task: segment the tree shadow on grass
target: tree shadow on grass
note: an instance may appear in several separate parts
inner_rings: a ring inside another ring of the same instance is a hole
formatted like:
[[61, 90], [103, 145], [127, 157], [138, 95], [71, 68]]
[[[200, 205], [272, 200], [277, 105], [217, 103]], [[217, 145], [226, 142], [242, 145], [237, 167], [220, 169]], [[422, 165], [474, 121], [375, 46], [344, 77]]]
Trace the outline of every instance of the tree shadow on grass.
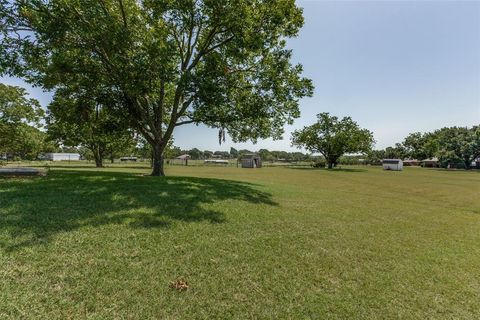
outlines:
[[99, 170], [112, 168], [113, 169], [118, 168], [118, 169], [122, 168], [129, 169], [151, 169], [151, 166], [147, 164], [143, 164], [139, 165], [134, 164], [128, 165], [130, 164], [122, 164], [120, 165], [116, 164], [112, 164], [106, 163], [103, 167], [99, 168], [95, 167], [95, 164], [87, 165], [64, 165], [60, 164], [44, 165], [40, 166], [52, 169], [58, 168], [61, 169], [83, 169], [81, 168], [90, 169], [94, 169]]
[[223, 200], [233, 200], [256, 204], [278, 205], [271, 200], [271, 194], [259, 190], [254, 184], [229, 180], [189, 177], [149, 177], [123, 173], [76, 171], [54, 171], [46, 178], [16, 179], [0, 180], [0, 246], [9, 251], [49, 241], [56, 234], [75, 230], [85, 226], [99, 226], [113, 224], [125, 224], [132, 228], [169, 228], [174, 221], [221, 223], [225, 222], [223, 211], [210, 209], [204, 206]]

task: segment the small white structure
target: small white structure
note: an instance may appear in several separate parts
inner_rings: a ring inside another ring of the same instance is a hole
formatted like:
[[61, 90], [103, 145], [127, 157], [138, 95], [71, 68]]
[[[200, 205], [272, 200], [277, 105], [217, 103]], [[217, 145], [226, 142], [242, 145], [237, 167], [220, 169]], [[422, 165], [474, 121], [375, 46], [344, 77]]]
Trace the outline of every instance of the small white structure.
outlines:
[[79, 161], [80, 159], [80, 154], [76, 153], [46, 153], [45, 155], [47, 160], [54, 161]]
[[210, 164], [219, 164], [228, 165], [229, 163], [229, 161], [228, 160], [214, 159], [208, 159], [203, 161], [205, 165]]
[[383, 169], [386, 170], [400, 171], [403, 170], [403, 163], [401, 159], [383, 159], [382, 161]]

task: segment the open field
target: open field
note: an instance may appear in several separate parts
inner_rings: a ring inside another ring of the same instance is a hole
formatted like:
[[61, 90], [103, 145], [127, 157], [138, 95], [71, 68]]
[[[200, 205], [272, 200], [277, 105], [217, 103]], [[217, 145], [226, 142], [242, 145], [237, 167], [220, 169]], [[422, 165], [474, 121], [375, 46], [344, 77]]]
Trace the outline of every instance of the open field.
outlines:
[[[97, 170], [89, 166], [75, 166], [52, 167], [47, 177], [0, 180], [0, 318], [64, 318], [187, 319], [201, 318], [212, 319], [307, 318], [320, 319], [477, 319], [480, 312], [480, 172], [450, 171], [409, 168], [402, 172], [386, 172], [376, 168], [352, 168], [332, 171], [304, 168], [239, 169], [232, 167], [167, 167], [168, 178], [142, 177], [150, 169], [138, 165], [130, 167], [118, 166]], [[175, 279], [185, 279], [189, 285], [188, 291], [179, 292], [168, 287]]]

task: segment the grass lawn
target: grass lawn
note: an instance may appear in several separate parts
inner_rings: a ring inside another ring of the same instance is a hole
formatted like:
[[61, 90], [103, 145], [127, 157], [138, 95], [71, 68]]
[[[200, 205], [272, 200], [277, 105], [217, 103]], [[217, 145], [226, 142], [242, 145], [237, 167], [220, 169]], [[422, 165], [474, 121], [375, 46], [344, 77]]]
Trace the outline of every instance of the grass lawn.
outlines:
[[[230, 167], [168, 167], [166, 179], [142, 176], [148, 169], [139, 166], [132, 168], [115, 167], [98, 170], [88, 167], [65, 166], [51, 169], [47, 177], [19, 179], [0, 179], [0, 318], [89, 319], [119, 318], [130, 319], [256, 319], [265, 318], [326, 319], [478, 319], [480, 314], [480, 172], [449, 171], [409, 168], [402, 172], [386, 172], [376, 168], [358, 168], [330, 171], [326, 170], [283, 168], [241, 169]], [[180, 292], [169, 287], [177, 279], [188, 281], [188, 290]]]

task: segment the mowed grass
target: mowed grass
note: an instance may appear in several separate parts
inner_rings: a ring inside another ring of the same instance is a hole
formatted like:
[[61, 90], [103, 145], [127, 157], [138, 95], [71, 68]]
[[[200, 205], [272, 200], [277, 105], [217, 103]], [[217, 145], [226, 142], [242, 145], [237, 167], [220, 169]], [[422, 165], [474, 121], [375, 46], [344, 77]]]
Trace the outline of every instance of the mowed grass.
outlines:
[[[115, 167], [98, 170], [87, 167], [77, 167], [51, 168], [47, 178], [0, 179], [0, 318], [89, 319], [328, 319], [478, 319], [480, 314], [480, 172], [449, 171], [409, 168], [402, 172], [386, 172], [376, 168], [355, 168], [332, 171], [302, 168], [274, 168], [248, 169], [217, 167], [169, 167], [166, 178], [141, 176], [149, 169]], [[180, 292], [170, 288], [170, 283], [178, 279], [188, 281], [188, 290]]]

